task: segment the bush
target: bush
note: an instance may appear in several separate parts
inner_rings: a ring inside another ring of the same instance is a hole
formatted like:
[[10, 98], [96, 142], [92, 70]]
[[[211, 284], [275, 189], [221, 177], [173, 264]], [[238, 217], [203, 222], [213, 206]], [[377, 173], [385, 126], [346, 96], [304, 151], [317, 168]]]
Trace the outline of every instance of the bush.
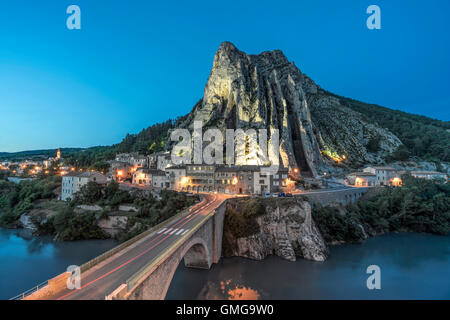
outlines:
[[395, 231], [406, 231], [423, 232], [443, 235], [447, 235], [450, 231], [450, 185], [442, 183], [420, 179], [409, 176], [403, 176], [403, 187], [397, 188], [384, 188], [365, 196], [356, 203], [340, 210], [334, 207], [317, 207], [312, 214], [326, 242], [339, 241], [356, 241], [364, 238], [360, 225], [371, 235]]

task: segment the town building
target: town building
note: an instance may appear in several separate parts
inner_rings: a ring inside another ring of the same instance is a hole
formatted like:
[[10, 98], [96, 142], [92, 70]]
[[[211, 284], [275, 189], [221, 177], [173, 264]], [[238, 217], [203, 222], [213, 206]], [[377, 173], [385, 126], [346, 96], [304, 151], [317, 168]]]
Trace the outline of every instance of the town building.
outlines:
[[447, 174], [439, 172], [433, 171], [412, 171], [410, 172], [413, 177], [429, 180], [442, 180], [446, 181], [449, 179], [448, 178]]
[[162, 152], [157, 152], [149, 155], [148, 158], [148, 164], [149, 168], [164, 170], [168, 167], [172, 166], [171, 155], [171, 153], [167, 151], [160, 151]]
[[165, 172], [161, 170], [156, 170], [156, 171], [153, 175], [153, 187], [157, 188], [168, 189], [170, 186], [170, 179], [168, 173]]
[[169, 174], [161, 170], [153, 169], [138, 169], [133, 175], [132, 183], [136, 185], [143, 186], [150, 186], [158, 188], [170, 188], [170, 183]]
[[138, 169], [137, 171], [133, 173], [132, 182], [133, 184], [141, 186], [152, 186], [152, 175], [149, 169]]
[[132, 179], [133, 174], [137, 169], [138, 168], [134, 166], [127, 162], [120, 161], [114, 160], [112, 160], [107, 162], [111, 165], [110, 166], [108, 174], [108, 178], [118, 182], [124, 181], [128, 179]]
[[183, 190], [197, 192], [214, 192], [214, 179], [215, 165], [208, 165], [186, 164], [186, 175], [187, 179], [186, 181], [186, 185]]
[[170, 189], [177, 190], [181, 190], [186, 182], [186, 166], [184, 165], [178, 165], [174, 166], [166, 167], [165, 171], [168, 175], [170, 182]]
[[270, 176], [271, 192], [275, 192], [286, 191], [285, 189], [287, 188], [288, 184], [288, 178], [289, 172], [288, 168], [280, 167], [277, 173], [273, 175]]
[[367, 172], [370, 173], [375, 174], [375, 178], [376, 180], [375, 185], [378, 186], [397, 186], [401, 185], [401, 178], [399, 174], [395, 169], [391, 167], [375, 166], [370, 166], [363, 169], [363, 172]]
[[369, 172], [355, 172], [348, 174], [347, 177], [349, 184], [352, 185], [359, 187], [369, 187], [376, 186], [376, 174]]
[[131, 152], [133, 153], [125, 153], [117, 154], [114, 161], [126, 163], [132, 166], [137, 167], [147, 167], [148, 165], [148, 158], [136, 152]]
[[61, 200], [65, 201], [69, 201], [74, 199], [76, 193], [80, 191], [81, 187], [85, 185], [89, 182], [92, 181], [98, 184], [102, 185], [106, 185], [108, 179], [104, 175], [98, 172], [87, 171], [89, 172], [70, 172], [66, 174], [66, 175], [62, 177], [61, 194]]

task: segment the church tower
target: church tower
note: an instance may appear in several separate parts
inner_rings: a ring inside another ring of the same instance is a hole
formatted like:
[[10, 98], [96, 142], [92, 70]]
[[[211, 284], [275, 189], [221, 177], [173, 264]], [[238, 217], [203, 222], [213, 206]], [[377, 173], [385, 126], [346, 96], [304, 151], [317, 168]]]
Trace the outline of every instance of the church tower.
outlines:
[[61, 152], [60, 148], [58, 148], [56, 158], [57, 160], [61, 159]]

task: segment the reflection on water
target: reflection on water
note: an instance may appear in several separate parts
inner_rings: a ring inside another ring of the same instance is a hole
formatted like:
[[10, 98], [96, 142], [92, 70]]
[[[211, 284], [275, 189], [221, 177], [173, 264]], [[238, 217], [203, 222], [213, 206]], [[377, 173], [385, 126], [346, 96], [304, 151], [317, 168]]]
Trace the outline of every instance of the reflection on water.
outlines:
[[218, 284], [213, 282], [207, 282], [205, 286], [199, 294], [198, 299], [205, 300], [256, 300], [260, 299], [260, 295], [257, 290], [238, 284], [236, 284], [232, 279], [220, 281]]
[[14, 230], [0, 229], [0, 299], [8, 299], [36, 285], [65, 271], [69, 265], [80, 265], [117, 245], [117, 242], [113, 240], [96, 240], [65, 242], [53, 242], [51, 237], [33, 237], [30, 231], [25, 229]]
[[[324, 262], [313, 262], [300, 259], [296, 262], [289, 262], [276, 257], [269, 257], [263, 261], [255, 261], [239, 258], [223, 259], [208, 271], [187, 268], [181, 263], [176, 272], [167, 294], [167, 299], [450, 299], [450, 236], [440, 236], [409, 233], [407, 234], [391, 234], [370, 239], [362, 244], [357, 244], [332, 247], [329, 259]], [[366, 286], [367, 277], [366, 268], [373, 263], [381, 267], [381, 290], [368, 290]]]

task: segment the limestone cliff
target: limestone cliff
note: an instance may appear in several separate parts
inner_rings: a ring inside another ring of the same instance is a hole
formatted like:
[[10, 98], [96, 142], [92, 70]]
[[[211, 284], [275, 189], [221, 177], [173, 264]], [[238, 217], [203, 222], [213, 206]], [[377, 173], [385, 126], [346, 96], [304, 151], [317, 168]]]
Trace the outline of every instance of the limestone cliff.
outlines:
[[[364, 120], [362, 115], [343, 106], [338, 98], [323, 90], [297, 68], [294, 63], [289, 61], [280, 50], [264, 52], [257, 55], [249, 55], [239, 50], [231, 43], [223, 42], [215, 55], [213, 66], [201, 101], [195, 105], [191, 113], [185, 118], [179, 127], [192, 129], [194, 121], [202, 121], [204, 128], [212, 127], [220, 129], [224, 133], [226, 129], [272, 129], [279, 129], [280, 143], [279, 152], [282, 165], [299, 168], [303, 175], [317, 175], [330, 169], [334, 159], [342, 157], [358, 162], [383, 161], [384, 157], [396, 149], [401, 143], [399, 139], [387, 130]], [[253, 158], [237, 159], [238, 164], [260, 164], [266, 160], [258, 154], [252, 154]], [[380, 150], [368, 151], [367, 146], [371, 138], [379, 139]]]
[[[323, 261], [327, 258], [328, 250], [320, 233], [311, 217], [311, 206], [306, 200], [298, 199], [263, 199], [253, 200], [238, 199], [229, 200], [225, 220], [224, 229], [223, 252], [224, 256], [237, 256], [260, 260], [269, 255], [276, 255], [286, 260], [295, 261], [297, 257], [317, 261]], [[255, 209], [251, 206], [257, 201], [261, 207], [261, 212], [255, 215]], [[243, 228], [242, 232], [238, 228]]]

